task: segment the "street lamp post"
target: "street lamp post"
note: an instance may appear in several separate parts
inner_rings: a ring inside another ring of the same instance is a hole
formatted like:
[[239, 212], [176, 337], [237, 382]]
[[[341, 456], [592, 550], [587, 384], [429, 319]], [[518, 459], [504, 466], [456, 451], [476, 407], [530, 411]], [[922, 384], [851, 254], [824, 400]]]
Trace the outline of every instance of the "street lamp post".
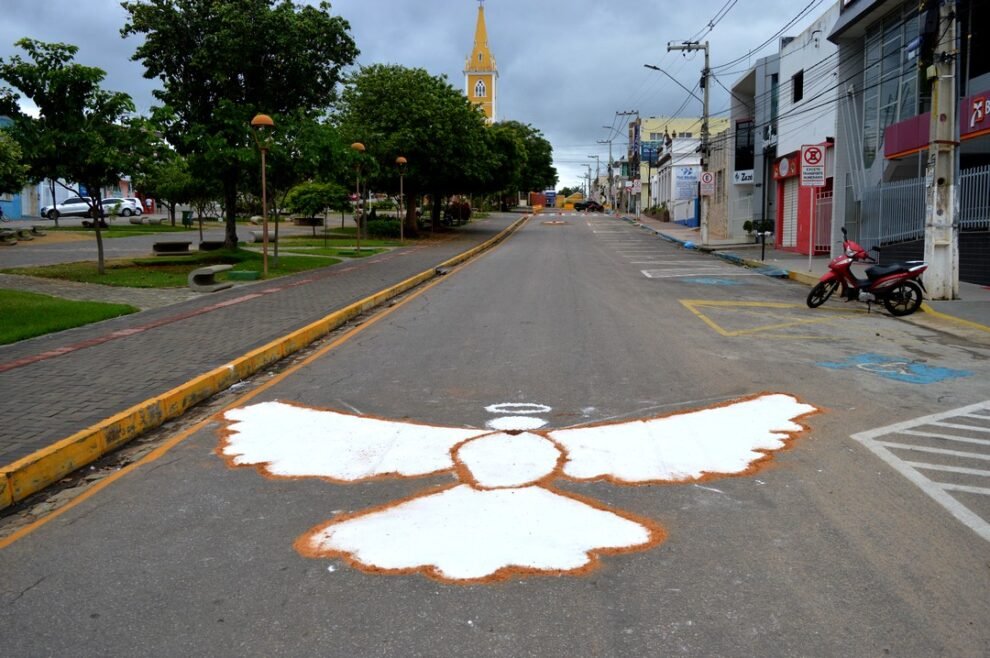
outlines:
[[366, 149], [363, 143], [356, 142], [351, 144], [351, 149], [358, 153], [358, 160], [356, 164], [356, 193], [357, 199], [355, 209], [355, 218], [357, 238], [356, 239], [356, 252], [358, 257], [360, 257], [361, 243], [360, 245], [362, 222], [363, 216], [358, 213], [363, 212], [360, 186], [360, 155], [364, 153]]
[[403, 215], [403, 207], [404, 191], [403, 187], [405, 168], [407, 164], [407, 159], [402, 156], [398, 156], [395, 162], [399, 169], [400, 181], [399, 207], [400, 225], [400, 244], [404, 243], [404, 224], [405, 218]]
[[263, 276], [267, 277], [268, 271], [268, 224], [266, 178], [266, 156], [270, 145], [271, 133], [276, 126], [270, 116], [259, 113], [250, 122], [255, 140], [258, 146], [261, 156], [262, 201], [263, 217]]

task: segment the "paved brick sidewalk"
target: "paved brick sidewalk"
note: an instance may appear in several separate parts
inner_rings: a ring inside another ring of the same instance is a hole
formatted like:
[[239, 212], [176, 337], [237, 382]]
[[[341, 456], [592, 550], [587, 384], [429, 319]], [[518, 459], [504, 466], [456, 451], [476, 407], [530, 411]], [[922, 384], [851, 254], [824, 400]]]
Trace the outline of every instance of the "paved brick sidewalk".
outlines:
[[0, 466], [9, 464], [145, 400], [165, 392], [231, 360], [345, 306], [424, 271], [492, 237], [518, 219], [519, 215], [495, 215], [457, 230], [451, 237], [324, 269], [235, 288], [172, 305], [1, 347], [0, 355]]

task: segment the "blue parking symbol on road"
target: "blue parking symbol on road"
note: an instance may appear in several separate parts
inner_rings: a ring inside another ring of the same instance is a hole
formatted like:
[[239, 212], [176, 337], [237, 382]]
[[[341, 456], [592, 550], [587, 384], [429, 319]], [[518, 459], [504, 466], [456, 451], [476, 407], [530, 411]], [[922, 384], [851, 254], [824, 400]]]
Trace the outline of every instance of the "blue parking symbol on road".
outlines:
[[862, 354], [850, 358], [842, 362], [818, 362], [818, 366], [833, 369], [847, 369], [854, 368], [866, 371], [892, 380], [916, 384], [930, 384], [952, 379], [971, 376], [971, 371], [960, 370], [931, 366], [901, 358], [884, 356], [877, 354]]

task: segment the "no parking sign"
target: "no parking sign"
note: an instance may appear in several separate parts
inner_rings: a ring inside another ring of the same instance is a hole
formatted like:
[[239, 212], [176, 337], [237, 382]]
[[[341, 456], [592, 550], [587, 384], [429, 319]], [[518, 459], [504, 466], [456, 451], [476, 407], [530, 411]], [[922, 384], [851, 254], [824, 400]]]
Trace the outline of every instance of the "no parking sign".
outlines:
[[803, 145], [801, 151], [800, 185], [810, 187], [822, 187], [826, 185], [825, 166], [825, 150], [823, 146], [817, 145]]

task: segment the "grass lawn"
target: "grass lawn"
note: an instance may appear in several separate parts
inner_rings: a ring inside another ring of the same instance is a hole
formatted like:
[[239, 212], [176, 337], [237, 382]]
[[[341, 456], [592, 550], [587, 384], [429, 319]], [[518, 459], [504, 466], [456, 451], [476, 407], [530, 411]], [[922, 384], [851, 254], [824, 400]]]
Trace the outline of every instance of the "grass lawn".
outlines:
[[137, 308], [128, 305], [66, 300], [45, 295], [13, 290], [0, 289], [0, 315], [4, 320], [0, 325], [0, 344], [8, 344], [21, 340], [136, 312]]
[[[238, 249], [233, 251], [225, 250], [196, 253], [190, 256], [158, 257], [107, 261], [104, 275], [98, 275], [96, 263], [92, 261], [37, 267], [30, 267], [2, 270], [7, 273], [124, 287], [145, 288], [161, 288], [186, 287], [189, 272], [199, 267], [214, 264], [232, 264], [234, 270], [262, 272], [263, 266], [262, 254]], [[280, 256], [277, 268], [270, 252], [268, 279], [335, 264], [341, 261], [334, 258], [299, 256]], [[219, 273], [216, 280], [224, 280], [225, 273]]]
[[386, 249], [367, 247], [362, 240], [362, 245], [360, 253], [356, 252], [353, 246], [334, 248], [310, 247], [298, 246], [294, 244], [286, 244], [280, 247], [280, 254], [287, 253], [305, 254], [332, 257], [336, 257], [361, 258], [375, 255], [384, 252]]

